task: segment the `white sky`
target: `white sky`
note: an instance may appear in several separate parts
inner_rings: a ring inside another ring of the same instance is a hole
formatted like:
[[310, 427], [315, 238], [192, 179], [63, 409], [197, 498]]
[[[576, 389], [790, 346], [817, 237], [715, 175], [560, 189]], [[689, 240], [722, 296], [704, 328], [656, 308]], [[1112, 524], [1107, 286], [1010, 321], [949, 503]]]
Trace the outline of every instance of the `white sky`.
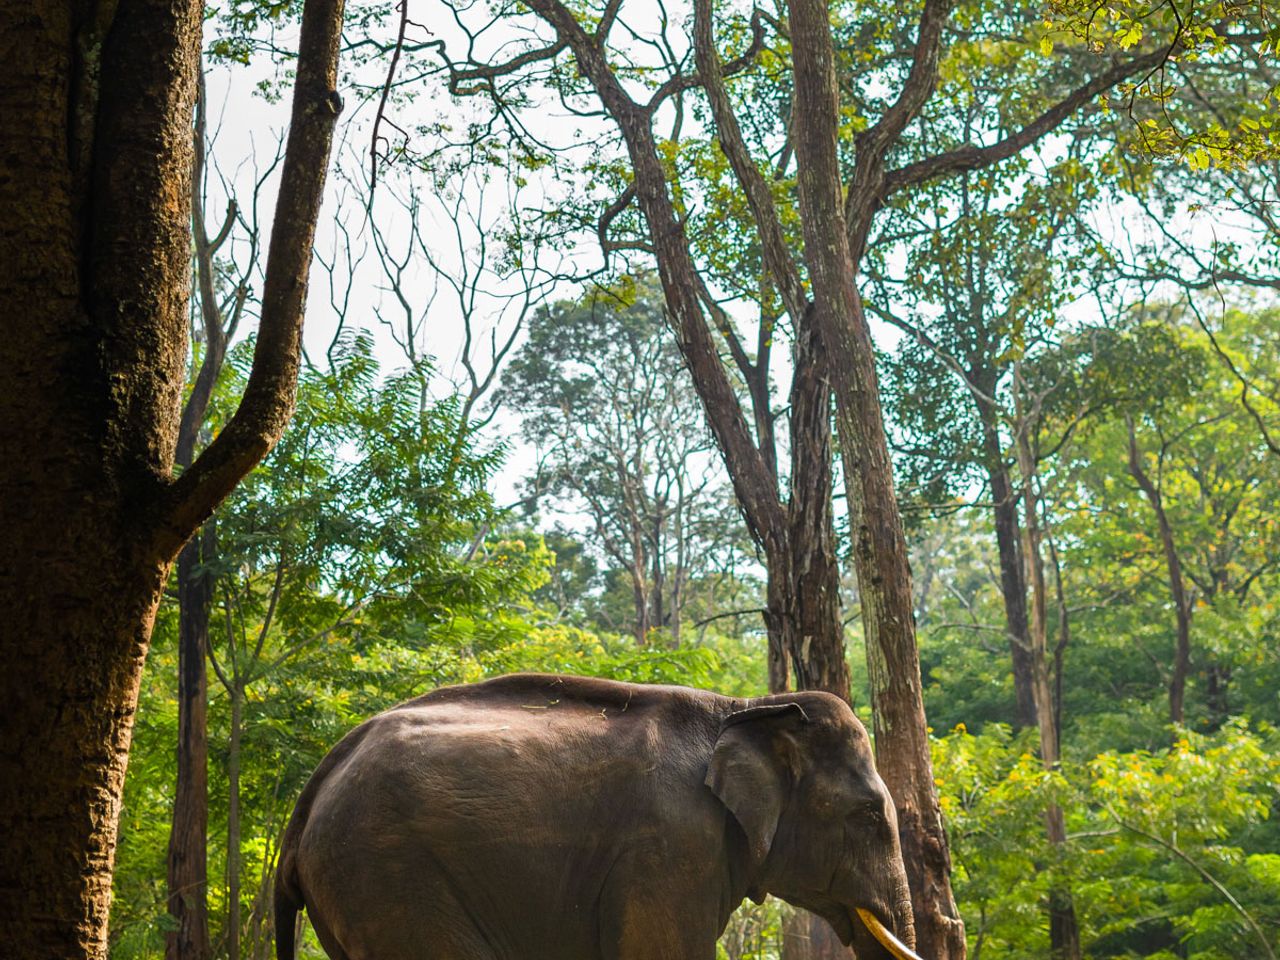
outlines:
[[[329, 179], [317, 237], [317, 253], [327, 261], [342, 244], [341, 221], [346, 225], [356, 265], [348, 292], [343, 285], [331, 292], [329, 275], [317, 262], [312, 271], [305, 332], [305, 345], [312, 358], [322, 358], [338, 324], [331, 299], [347, 297], [348, 326], [369, 328], [375, 335], [378, 355], [385, 369], [405, 366], [405, 356], [384, 320], [402, 314], [375, 256], [373, 241], [358, 205], [364, 189], [373, 105], [349, 93], [335, 146], [336, 167]], [[243, 208], [255, 177], [254, 160], [264, 165], [288, 121], [288, 95], [275, 104], [256, 93], [256, 83], [273, 75], [271, 66], [258, 60], [252, 68], [210, 67], [208, 78], [211, 125], [216, 133], [214, 156], [218, 173], [232, 183]], [[465, 378], [459, 360], [465, 329], [458, 300], [420, 255], [412, 257], [405, 273], [405, 293], [423, 320], [417, 347], [437, 359], [437, 369], [444, 379], [461, 385]], [[532, 471], [536, 454], [519, 441], [517, 418], [500, 412], [488, 430], [490, 438], [510, 441], [512, 449], [495, 489], [500, 504], [517, 500], [518, 481]], [[445, 272], [457, 277], [461, 264], [451, 220], [430, 194], [424, 194], [424, 234]], [[385, 171], [375, 206], [377, 222], [394, 250], [404, 250], [410, 221], [395, 199], [405, 180]], [[503, 284], [492, 277], [485, 286], [494, 295], [477, 299], [475, 331], [485, 340], [494, 332], [501, 342], [510, 330], [510, 316], [501, 316]], [[538, 132], [561, 142], [589, 140], [593, 131], [582, 120], [551, 105], [539, 119], [546, 127]], [[491, 189], [473, 194], [471, 208], [484, 224], [501, 220], [507, 201], [506, 183], [495, 183]], [[437, 35], [448, 38], [454, 29], [441, 4], [416, 4], [412, 16]], [[1102, 214], [1116, 238], [1149, 229], [1134, 209], [1113, 209]], [[1232, 231], [1213, 211], [1201, 211], [1179, 226], [1207, 241], [1213, 231]], [[413, 105], [394, 107], [393, 117], [406, 125], [448, 101], [429, 92]], [[226, 201], [214, 178], [208, 203], [208, 220], [217, 225]], [[593, 236], [571, 255], [580, 263], [595, 266], [601, 261]], [[264, 232], [269, 232], [274, 182], [270, 180], [259, 212]], [[880, 344], [890, 346], [899, 335], [895, 329], [876, 323], [872, 332]], [[1068, 319], [1085, 319], [1092, 307], [1084, 300], [1068, 310]], [[474, 232], [463, 238], [473, 269], [479, 237]], [[780, 383], [786, 378], [786, 349], [775, 350]], [[443, 79], [422, 81], [435, 94], [442, 93]], [[561, 186], [535, 183], [528, 189], [554, 191]], [[276, 42], [287, 48], [293, 41], [282, 35]], [[572, 288], [562, 287], [559, 295], [572, 295]]]

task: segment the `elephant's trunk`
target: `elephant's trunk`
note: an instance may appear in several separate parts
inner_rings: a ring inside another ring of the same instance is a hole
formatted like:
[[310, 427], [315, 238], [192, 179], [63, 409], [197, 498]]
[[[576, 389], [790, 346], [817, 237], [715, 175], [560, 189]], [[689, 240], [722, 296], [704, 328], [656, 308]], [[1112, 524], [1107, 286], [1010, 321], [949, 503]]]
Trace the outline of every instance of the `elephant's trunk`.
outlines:
[[900, 855], [894, 857], [884, 865], [886, 872], [881, 889], [884, 891], [884, 905], [888, 908], [883, 919], [892, 924], [893, 932], [897, 938], [913, 950], [916, 942], [914, 923], [914, 917], [911, 894], [904, 864]]
[[913, 907], [909, 895], [905, 895], [897, 900], [893, 908], [893, 914], [894, 932], [903, 943], [914, 949], [916, 940], [915, 936]]

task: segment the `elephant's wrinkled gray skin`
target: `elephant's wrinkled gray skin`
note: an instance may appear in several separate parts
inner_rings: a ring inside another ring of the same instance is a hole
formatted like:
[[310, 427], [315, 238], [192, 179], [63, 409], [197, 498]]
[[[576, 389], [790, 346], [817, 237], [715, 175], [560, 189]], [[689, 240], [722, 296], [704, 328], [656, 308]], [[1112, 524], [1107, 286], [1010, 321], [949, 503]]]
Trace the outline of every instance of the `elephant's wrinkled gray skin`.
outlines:
[[824, 916], [862, 960], [891, 960], [855, 912], [866, 908], [909, 945], [914, 943], [911, 909], [892, 802], [874, 767], [867, 734], [846, 704], [828, 693], [802, 692], [743, 701], [689, 688], [640, 685], [569, 676], [515, 675], [476, 684], [441, 689], [382, 713], [351, 732], [322, 762], [300, 797], [282, 844], [276, 891], [277, 956], [292, 960], [295, 916], [304, 908], [332, 960], [710, 960], [731, 911], [745, 898], [772, 894]]

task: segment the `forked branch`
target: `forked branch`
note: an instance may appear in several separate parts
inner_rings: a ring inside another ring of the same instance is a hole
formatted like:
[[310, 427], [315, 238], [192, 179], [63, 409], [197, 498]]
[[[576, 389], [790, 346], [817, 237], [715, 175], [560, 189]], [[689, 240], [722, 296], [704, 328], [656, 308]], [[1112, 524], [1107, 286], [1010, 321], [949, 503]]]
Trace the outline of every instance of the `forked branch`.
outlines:
[[344, 8], [343, 0], [309, 0], [304, 7], [291, 121], [266, 270], [259, 330], [249, 382], [235, 415], [189, 469], [171, 483], [162, 497], [158, 547], [166, 554], [175, 553], [218, 504], [279, 440], [293, 411], [301, 354], [301, 335], [312, 246], [330, 156], [334, 126], [342, 104], [336, 89], [338, 55]]

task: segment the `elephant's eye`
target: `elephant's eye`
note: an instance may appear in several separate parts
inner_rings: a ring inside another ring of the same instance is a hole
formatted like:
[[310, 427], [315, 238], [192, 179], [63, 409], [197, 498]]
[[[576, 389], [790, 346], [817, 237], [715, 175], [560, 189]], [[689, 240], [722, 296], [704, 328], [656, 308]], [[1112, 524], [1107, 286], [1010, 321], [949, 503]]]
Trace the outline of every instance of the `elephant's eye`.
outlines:
[[873, 801], [860, 804], [851, 815], [851, 818], [862, 823], [878, 823], [883, 822], [885, 818], [882, 805]]

